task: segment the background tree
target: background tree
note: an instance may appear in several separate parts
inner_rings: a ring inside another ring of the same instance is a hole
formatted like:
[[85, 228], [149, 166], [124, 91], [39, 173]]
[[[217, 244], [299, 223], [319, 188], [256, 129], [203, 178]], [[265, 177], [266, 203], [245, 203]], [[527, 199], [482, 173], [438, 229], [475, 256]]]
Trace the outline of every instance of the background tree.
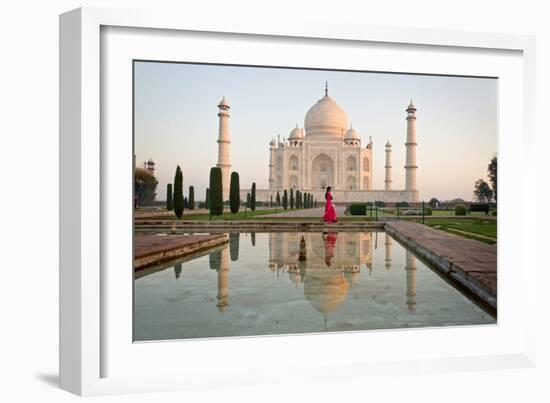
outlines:
[[230, 205], [230, 209], [233, 214], [235, 214], [239, 211], [240, 205], [240, 191], [239, 174], [236, 172], [232, 172], [230, 180], [230, 192], [229, 197]]
[[298, 190], [296, 190], [296, 208], [299, 209], [301, 208], [301, 192]]
[[210, 212], [212, 216], [218, 216], [223, 214], [223, 200], [222, 177], [222, 173], [221, 168], [217, 167], [212, 167], [210, 171], [210, 181], [209, 185], [210, 201]]
[[251, 195], [249, 191], [247, 194], [246, 207], [249, 208], [250, 208], [251, 202]]
[[167, 184], [167, 188], [166, 205], [168, 211], [172, 211], [173, 209], [173, 199], [172, 184]]
[[182, 172], [180, 167], [178, 164], [176, 171], [174, 181], [174, 195], [173, 202], [174, 212], [177, 217], [181, 219], [184, 209], [183, 185], [183, 181]]
[[190, 210], [194, 210], [195, 201], [194, 198], [194, 186], [189, 186], [189, 201], [188, 199], [189, 208]]
[[269, 206], [270, 208], [273, 207], [273, 195], [270, 195], [270, 199]]
[[255, 182], [253, 182], [251, 192], [250, 209], [253, 211], [255, 211], [256, 207], [256, 186]]
[[156, 195], [156, 190], [158, 183], [157, 179], [146, 171], [140, 168], [136, 168], [134, 174], [134, 182], [135, 194], [137, 201], [138, 206], [141, 206], [151, 204], [154, 202]]
[[488, 166], [488, 173], [489, 179], [495, 202], [497, 201], [497, 157], [495, 154], [491, 160]]
[[483, 180], [484, 179], [480, 179], [475, 182], [474, 190], [473, 195], [474, 193], [474, 199], [480, 202], [487, 202], [487, 203], [491, 201], [493, 197], [493, 193], [488, 183]]
[[294, 209], [295, 205], [294, 194], [292, 187], [290, 190], [290, 209]]
[[188, 197], [184, 197], [184, 208], [187, 209], [189, 208]]
[[208, 209], [210, 209], [210, 199], [209, 188], [206, 188], [205, 195], [205, 207]]
[[283, 193], [282, 203], [285, 210], [288, 208], [288, 194], [286, 188]]
[[279, 190], [277, 190], [276, 199], [276, 203], [277, 207], [280, 207], [281, 205], [281, 199], [280, 195]]
[[439, 202], [437, 198], [431, 198], [428, 203], [431, 208], [436, 208], [438, 206]]

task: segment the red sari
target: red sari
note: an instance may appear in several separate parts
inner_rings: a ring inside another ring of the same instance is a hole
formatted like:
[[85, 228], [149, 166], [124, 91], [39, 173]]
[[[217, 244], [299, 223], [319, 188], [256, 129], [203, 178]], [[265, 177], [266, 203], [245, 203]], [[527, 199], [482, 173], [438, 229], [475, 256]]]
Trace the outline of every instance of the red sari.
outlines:
[[330, 192], [328, 192], [326, 196], [325, 212], [323, 218], [324, 222], [337, 222], [337, 219], [333, 204], [332, 203], [332, 196]]

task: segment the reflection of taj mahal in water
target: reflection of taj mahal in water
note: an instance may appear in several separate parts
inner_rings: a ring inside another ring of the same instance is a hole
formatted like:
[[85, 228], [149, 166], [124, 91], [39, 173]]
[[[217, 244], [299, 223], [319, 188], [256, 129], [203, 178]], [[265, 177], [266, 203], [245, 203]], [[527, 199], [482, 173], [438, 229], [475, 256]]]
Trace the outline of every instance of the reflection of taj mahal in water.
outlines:
[[[327, 186], [331, 186], [336, 202], [359, 202], [373, 201], [396, 202], [403, 201], [414, 202], [418, 201], [416, 146], [416, 107], [411, 101], [406, 110], [407, 121], [405, 146], [406, 160], [404, 168], [405, 180], [405, 189], [397, 190], [392, 187], [392, 165], [391, 160], [392, 146], [389, 141], [385, 144], [384, 189], [373, 190], [373, 143], [372, 139], [363, 147], [360, 134], [348, 122], [347, 114], [328, 94], [328, 85], [323, 97], [310, 107], [305, 116], [303, 129], [297, 125], [290, 133], [287, 139], [273, 139], [269, 144], [268, 189], [257, 189], [257, 197], [261, 200], [267, 200], [283, 189], [291, 189], [311, 192], [320, 201]], [[232, 167], [230, 157], [229, 103], [224, 97], [218, 105], [219, 113], [218, 161], [217, 166], [221, 168], [225, 201], [228, 197], [230, 174]], [[246, 199], [246, 194], [251, 190], [241, 189], [241, 199]]]
[[[369, 275], [373, 268], [373, 251], [376, 233], [366, 232], [362, 233], [330, 232], [322, 234], [318, 233], [269, 233], [269, 270], [280, 276], [286, 274], [295, 287], [303, 287], [304, 298], [326, 319], [328, 314], [332, 313], [346, 300], [349, 291], [357, 282], [360, 275]], [[217, 308], [223, 313], [230, 305], [230, 263], [238, 259], [240, 233], [229, 234], [229, 245], [221, 249], [217, 249], [209, 254], [210, 268], [217, 271], [217, 279], [218, 291], [216, 301]], [[403, 303], [411, 313], [416, 311], [416, 257], [407, 250], [405, 256], [404, 274], [406, 281], [406, 293], [403, 297]], [[387, 234], [379, 233], [383, 239], [379, 246], [384, 247], [384, 265], [386, 270], [392, 270], [392, 238]]]

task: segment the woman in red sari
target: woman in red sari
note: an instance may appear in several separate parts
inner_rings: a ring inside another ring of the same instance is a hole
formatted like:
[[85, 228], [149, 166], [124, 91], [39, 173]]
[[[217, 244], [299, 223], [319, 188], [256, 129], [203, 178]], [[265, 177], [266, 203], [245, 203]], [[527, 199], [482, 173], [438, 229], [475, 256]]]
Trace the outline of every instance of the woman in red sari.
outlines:
[[331, 187], [329, 186], [326, 191], [325, 196], [326, 201], [325, 206], [325, 213], [322, 219], [326, 222], [337, 222], [337, 219], [333, 204], [332, 203]]

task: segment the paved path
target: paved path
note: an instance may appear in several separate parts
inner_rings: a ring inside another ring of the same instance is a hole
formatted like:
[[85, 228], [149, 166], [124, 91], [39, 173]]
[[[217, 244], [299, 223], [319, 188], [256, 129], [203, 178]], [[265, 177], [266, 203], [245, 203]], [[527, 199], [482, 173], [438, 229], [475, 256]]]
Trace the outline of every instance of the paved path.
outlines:
[[134, 238], [134, 266], [136, 270], [155, 264], [183, 256], [227, 242], [227, 235], [223, 234], [201, 234], [199, 235], [155, 235], [139, 236]]
[[492, 308], [496, 310], [497, 292], [497, 250], [496, 245], [489, 245], [482, 242], [443, 232], [417, 223], [402, 220], [386, 222], [384, 229], [393, 237], [410, 248], [413, 252], [431, 263], [443, 274], [458, 283], [464, 289]]
[[[263, 215], [261, 217], [271, 218], [280, 217], [318, 217], [320, 220], [324, 214], [324, 205], [323, 207], [307, 209], [291, 210], [284, 211], [278, 213]], [[335, 209], [337, 217], [343, 217], [346, 206], [335, 205]]]

